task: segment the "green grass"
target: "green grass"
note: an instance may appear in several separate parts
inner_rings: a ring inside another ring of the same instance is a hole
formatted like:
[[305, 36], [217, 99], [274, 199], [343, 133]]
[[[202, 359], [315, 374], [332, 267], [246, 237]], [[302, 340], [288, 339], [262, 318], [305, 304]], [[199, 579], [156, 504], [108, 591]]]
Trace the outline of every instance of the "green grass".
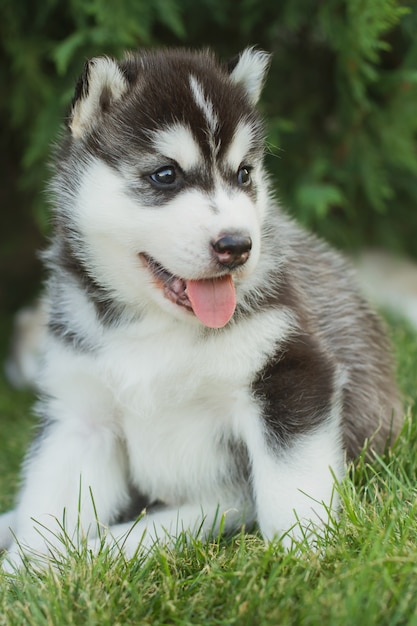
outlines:
[[[352, 467], [346, 479], [339, 487], [342, 503], [340, 518], [327, 538], [326, 546], [314, 553], [302, 546], [296, 551], [285, 554], [277, 543], [267, 547], [256, 533], [208, 542], [180, 538], [174, 549], [160, 548], [146, 561], [125, 562], [122, 556], [106, 552], [92, 559], [88, 554], [73, 554], [57, 563], [56, 570], [37, 573], [28, 568], [13, 579], [0, 574], [0, 625], [91, 625], [142, 624], [163, 625], [174, 624], [309, 625], [388, 626], [417, 624], [417, 427], [415, 402], [417, 398], [417, 338], [401, 323], [391, 323], [398, 362], [399, 378], [408, 408], [407, 418], [402, 435], [392, 451], [370, 465], [362, 458]], [[33, 419], [29, 418], [30, 395], [12, 391], [4, 381], [0, 381], [0, 503], [3, 508], [10, 505], [18, 480], [18, 467], [31, 434]]]

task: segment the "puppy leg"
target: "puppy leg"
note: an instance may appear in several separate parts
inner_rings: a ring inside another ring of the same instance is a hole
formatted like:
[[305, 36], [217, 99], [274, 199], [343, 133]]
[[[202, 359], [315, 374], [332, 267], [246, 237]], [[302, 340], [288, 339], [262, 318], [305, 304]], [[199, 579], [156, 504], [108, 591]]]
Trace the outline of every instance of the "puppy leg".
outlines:
[[337, 497], [334, 491], [334, 478], [339, 479], [343, 476], [344, 470], [343, 454], [338, 426], [328, 422], [311, 432], [299, 435], [290, 446], [283, 448], [276, 447], [268, 441], [260, 425], [249, 443], [250, 454], [252, 462], [253, 484], [257, 513], [257, 517], [261, 532], [266, 540], [271, 540], [275, 537], [281, 537], [284, 545], [289, 548], [293, 542], [309, 536], [309, 530], [320, 533], [325, 527], [337, 506]]
[[259, 525], [265, 538], [269, 539], [286, 534], [284, 542], [288, 547], [292, 540], [308, 536], [308, 526], [324, 529], [329, 517], [329, 508], [335, 505], [333, 475], [340, 479], [344, 472], [344, 458], [342, 440], [343, 387], [345, 383], [345, 373], [338, 367], [317, 337], [301, 332], [289, 339], [279, 350], [276, 356], [260, 375], [254, 385], [256, 403], [242, 425], [243, 433], [252, 463], [252, 478]]
[[0, 515], [0, 550], [6, 550], [10, 547], [13, 542], [13, 535], [10, 529], [16, 525], [16, 512], [13, 510], [7, 512]]
[[157, 510], [146, 514], [134, 524], [128, 523], [111, 526], [104, 534], [101, 540], [98, 538], [90, 542], [90, 548], [96, 554], [103, 542], [110, 547], [115, 545], [124, 553], [127, 558], [131, 558], [137, 553], [147, 553], [155, 543], [170, 544], [174, 543], [179, 534], [184, 531], [203, 539], [216, 535], [221, 529], [226, 532], [236, 528], [249, 519], [253, 520], [253, 512], [250, 504], [237, 503], [233, 506], [222, 504], [187, 504], [177, 508], [169, 508]]
[[22, 564], [22, 551], [29, 556], [46, 555], [55, 550], [63, 551], [62, 537], [63, 533], [76, 545], [81, 536], [94, 536], [97, 532], [97, 519], [107, 525], [127, 502], [128, 498], [125, 461], [121, 443], [110, 427], [102, 424], [93, 427], [75, 419], [52, 423], [41, 440], [35, 443], [26, 465], [24, 483], [16, 511], [10, 515], [9, 521], [17, 541], [11, 545], [4, 568], [10, 570]]

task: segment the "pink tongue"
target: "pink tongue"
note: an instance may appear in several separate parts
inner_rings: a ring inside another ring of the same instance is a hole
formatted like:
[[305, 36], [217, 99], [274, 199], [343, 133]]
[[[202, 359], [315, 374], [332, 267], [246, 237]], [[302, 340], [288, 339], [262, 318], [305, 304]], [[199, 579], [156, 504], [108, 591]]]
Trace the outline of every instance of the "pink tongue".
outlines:
[[232, 276], [228, 275], [220, 278], [201, 280], [186, 280], [188, 298], [189, 298], [193, 311], [197, 317], [202, 323], [211, 328], [220, 328], [226, 325], [233, 315], [236, 305], [236, 294]]

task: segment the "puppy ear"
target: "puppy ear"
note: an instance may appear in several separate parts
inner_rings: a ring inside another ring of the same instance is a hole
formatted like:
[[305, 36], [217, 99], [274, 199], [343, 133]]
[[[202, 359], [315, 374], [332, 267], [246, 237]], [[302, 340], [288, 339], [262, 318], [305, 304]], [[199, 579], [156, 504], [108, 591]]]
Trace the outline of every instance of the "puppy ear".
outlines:
[[120, 99], [129, 87], [128, 81], [117, 63], [111, 59], [104, 57], [97, 57], [87, 62], [82, 75], [77, 83], [68, 122], [72, 135], [76, 138], [82, 138], [101, 116], [112, 107], [113, 103]]
[[263, 85], [270, 65], [271, 55], [263, 51], [252, 48], [247, 48], [235, 59], [229, 62], [229, 67], [230, 75], [233, 81], [241, 85], [245, 88], [252, 106], [258, 102]]

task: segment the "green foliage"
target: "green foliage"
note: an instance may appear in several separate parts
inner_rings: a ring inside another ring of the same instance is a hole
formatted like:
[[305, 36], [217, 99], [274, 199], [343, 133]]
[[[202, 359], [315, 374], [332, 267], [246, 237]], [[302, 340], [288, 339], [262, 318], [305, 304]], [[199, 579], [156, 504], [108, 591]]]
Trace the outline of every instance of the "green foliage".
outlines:
[[279, 197], [302, 221], [339, 244], [352, 247], [367, 243], [382, 243], [417, 255], [417, 165], [416, 144], [417, 122], [417, 3], [397, 0], [324, 0], [318, 3], [301, 0], [242, 0], [238, 5], [232, 0], [104, 0], [71, 0], [65, 3], [55, 0], [0, 0], [2, 19], [0, 25], [0, 65], [1, 115], [8, 123], [2, 139], [3, 152], [18, 160], [17, 183], [39, 200], [34, 206], [39, 223], [45, 224], [45, 200], [40, 191], [44, 185], [49, 149], [71, 100], [74, 83], [86, 59], [97, 54], [121, 55], [125, 49], [159, 45], [211, 46], [227, 59], [248, 44], [257, 44], [275, 53], [262, 105], [268, 121], [269, 166], [276, 180]]
[[[23, 173], [19, 181], [35, 193], [39, 193], [46, 178], [45, 165], [48, 159], [51, 142], [55, 139], [59, 127], [64, 120], [72, 95], [75, 81], [80, 74], [84, 63], [90, 57], [102, 54], [120, 55], [123, 50], [154, 43], [153, 30], [156, 24], [163, 26], [179, 38], [185, 36], [183, 23], [175, 0], [157, 0], [153, 2], [130, 0], [107, 2], [103, 0], [74, 0], [64, 3], [59, 0], [35, 1], [23, 0], [17, 4], [11, 0], [1, 0], [2, 18], [0, 25], [0, 51], [2, 62], [0, 69], [0, 87], [3, 97], [0, 102], [0, 108], [3, 119], [9, 119], [12, 133], [4, 138], [5, 142], [17, 139]], [[40, 217], [45, 217], [42, 210]]]
[[[305, 12], [300, 1], [298, 14], [293, 7], [290, 37], [275, 46], [277, 62], [273, 68], [272, 90], [268, 92], [268, 110], [274, 144], [284, 148], [278, 169], [280, 194], [307, 223], [344, 246], [357, 246], [364, 243], [381, 243], [417, 254], [415, 235], [417, 231], [417, 214], [414, 209], [415, 203], [417, 164], [416, 151], [417, 117], [415, 113], [417, 90], [417, 65], [416, 12], [393, 0], [328, 0]], [[274, 112], [274, 90], [282, 81], [284, 76], [285, 94], [277, 97], [279, 117]], [[288, 131], [281, 131], [283, 116], [290, 122]]]

